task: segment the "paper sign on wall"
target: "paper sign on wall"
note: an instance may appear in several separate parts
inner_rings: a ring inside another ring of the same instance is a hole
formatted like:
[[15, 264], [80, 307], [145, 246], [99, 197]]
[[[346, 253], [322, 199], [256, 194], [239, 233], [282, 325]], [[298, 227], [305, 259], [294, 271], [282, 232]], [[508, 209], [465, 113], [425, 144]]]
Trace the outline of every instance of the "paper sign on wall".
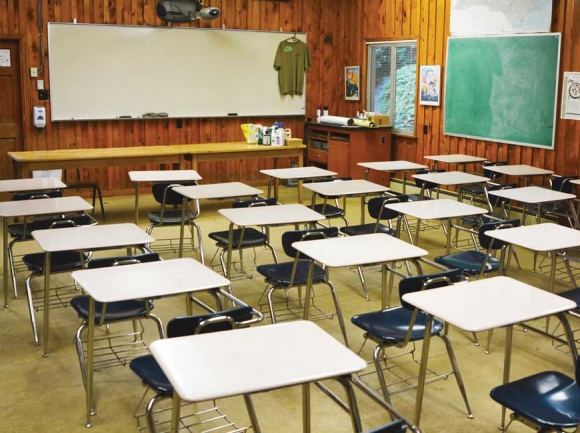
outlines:
[[6, 49], [0, 49], [0, 67], [9, 67], [11, 66], [10, 55], [10, 50]]
[[561, 118], [568, 119], [580, 120], [580, 72], [564, 72], [564, 84], [562, 94], [562, 101]]

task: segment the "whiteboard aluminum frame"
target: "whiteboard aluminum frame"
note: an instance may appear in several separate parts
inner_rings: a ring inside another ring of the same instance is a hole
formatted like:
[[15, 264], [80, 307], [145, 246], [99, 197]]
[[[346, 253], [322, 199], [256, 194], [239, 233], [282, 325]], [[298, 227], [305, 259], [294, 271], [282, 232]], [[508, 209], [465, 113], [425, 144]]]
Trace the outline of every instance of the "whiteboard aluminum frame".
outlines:
[[[471, 139], [510, 144], [522, 146], [533, 147], [548, 150], [554, 150], [555, 146], [556, 125], [557, 119], [559, 77], [560, 61], [562, 37], [562, 33], [555, 32], [549, 33], [513, 34], [476, 35], [452, 36], [447, 38], [445, 73], [444, 98], [447, 98], [447, 76], [449, 56], [449, 46], [450, 40], [463, 39], [498, 38], [533, 37], [539, 37], [556, 36], [558, 41], [558, 53], [556, 69], [556, 84], [554, 102], [554, 112], [552, 134], [552, 142], [550, 147], [541, 145], [504, 140], [487, 137], [476, 136], [465, 134], [448, 133], [446, 130], [445, 119], [445, 112], [443, 115], [443, 135], [461, 137]], [[445, 101], [443, 101], [443, 109], [445, 106]]]

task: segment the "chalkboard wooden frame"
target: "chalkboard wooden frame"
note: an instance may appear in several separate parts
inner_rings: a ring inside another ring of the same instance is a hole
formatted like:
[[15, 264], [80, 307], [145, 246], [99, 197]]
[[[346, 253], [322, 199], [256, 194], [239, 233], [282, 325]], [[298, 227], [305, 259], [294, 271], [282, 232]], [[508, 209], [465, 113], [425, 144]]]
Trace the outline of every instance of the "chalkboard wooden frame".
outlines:
[[554, 150], [558, 87], [561, 33], [545, 33], [540, 34], [498, 35], [479, 37], [448, 37], [447, 60], [445, 74], [444, 134]]
[[189, 28], [55, 23], [48, 23], [51, 106], [51, 121], [140, 118], [147, 113], [165, 113], [171, 118], [256, 116], [304, 116], [306, 104], [306, 83], [302, 95], [293, 96], [281, 95], [278, 89], [278, 74], [273, 65], [279, 42], [294, 36], [306, 43], [306, 33]]

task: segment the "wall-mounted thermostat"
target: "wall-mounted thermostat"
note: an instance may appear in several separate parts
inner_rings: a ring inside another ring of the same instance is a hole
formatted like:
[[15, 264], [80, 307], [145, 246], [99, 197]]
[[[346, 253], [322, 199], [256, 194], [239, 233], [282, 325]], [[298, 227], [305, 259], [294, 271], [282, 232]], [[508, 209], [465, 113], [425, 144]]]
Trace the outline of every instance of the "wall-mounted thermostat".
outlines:
[[38, 128], [44, 128], [46, 125], [46, 108], [44, 107], [38, 106], [34, 106], [33, 109], [33, 122], [35, 127]]

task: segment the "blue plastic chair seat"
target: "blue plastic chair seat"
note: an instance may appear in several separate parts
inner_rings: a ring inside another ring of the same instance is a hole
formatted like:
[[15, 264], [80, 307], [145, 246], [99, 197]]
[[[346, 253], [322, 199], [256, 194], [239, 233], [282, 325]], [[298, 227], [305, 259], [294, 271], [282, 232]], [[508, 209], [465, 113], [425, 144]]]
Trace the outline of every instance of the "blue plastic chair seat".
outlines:
[[[233, 241], [232, 248], [236, 249], [241, 247], [246, 247], [259, 246], [267, 243], [267, 236], [259, 230], [250, 227], [243, 230], [243, 238], [240, 246], [240, 239], [242, 235], [242, 229], [235, 229], [233, 232]], [[229, 241], [229, 231], [221, 231], [219, 232], [213, 232], [208, 235], [211, 239], [226, 247]]]
[[[180, 225], [182, 218], [182, 212], [180, 208], [176, 210], [165, 210], [163, 213], [163, 225]], [[159, 224], [161, 220], [161, 211], [150, 211], [147, 215], [151, 223], [155, 224]], [[187, 212], [185, 224], [189, 223], [190, 221], [194, 219], [194, 214], [191, 212]]]
[[313, 206], [307, 206], [317, 212], [327, 217], [339, 217], [344, 214], [344, 210], [338, 207], [328, 204], [320, 203]]
[[23, 223], [12, 224], [8, 226], [8, 232], [13, 238], [22, 239], [31, 237], [31, 231], [50, 229], [55, 222], [72, 220], [77, 226], [93, 225], [94, 221], [88, 215], [77, 215], [77, 216], [65, 217], [60, 217], [50, 218], [32, 221], [26, 224], [26, 231], [25, 228], [25, 224]]
[[408, 425], [407, 421], [404, 419], [398, 419], [387, 424], [373, 429], [366, 432], [367, 433], [404, 433], [407, 431]]
[[[146, 310], [144, 301], [133, 300], [125, 301], [107, 303], [107, 305], [104, 322], [110, 322], [128, 320], [135, 318], [141, 318], [145, 316]], [[89, 316], [89, 296], [84, 295], [76, 297], [71, 300], [71, 305], [82, 319], [87, 320]], [[101, 322], [103, 304], [99, 302], [95, 302], [95, 323]], [[149, 307], [151, 311], [153, 308], [153, 303], [149, 300]]]
[[557, 430], [575, 427], [580, 423], [580, 388], [573, 379], [559, 372], [553, 371], [547, 371], [496, 387], [490, 393], [492, 399], [525, 418], [546, 428], [550, 427]]
[[[64, 272], [81, 268], [83, 263], [80, 260], [80, 256], [79, 252], [73, 251], [62, 251], [58, 252], [51, 253], [51, 261], [50, 272]], [[43, 272], [44, 268], [45, 253], [36, 253], [24, 255], [22, 259], [23, 261], [30, 271], [35, 272]], [[83, 254], [85, 263], [89, 256]]]
[[[262, 265], [257, 267], [257, 272], [264, 276], [268, 281], [271, 284], [278, 286], [289, 286], [294, 262], [285, 262], [285, 263]], [[307, 277], [309, 265], [309, 260], [301, 260], [298, 262], [294, 280], [294, 285], [305, 285], [307, 282]], [[313, 284], [325, 281], [326, 274], [325, 270], [315, 263], [314, 267]]]
[[377, 233], [382, 233], [387, 234], [392, 236], [396, 236], [396, 230], [392, 228], [380, 224], [376, 228], [376, 223], [371, 223], [367, 224], [353, 226], [347, 226], [340, 228], [340, 232], [352, 236], [363, 235]]
[[[394, 344], [404, 341], [407, 335], [411, 320], [413, 310], [399, 307], [352, 316], [351, 322], [362, 329], [371, 336], [374, 341], [378, 341], [390, 344]], [[410, 341], [417, 341], [424, 339], [425, 329], [425, 323], [427, 315], [419, 311], [412, 331]], [[431, 335], [436, 335], [443, 329], [444, 325], [441, 321], [434, 319], [432, 323]]]
[[144, 355], [130, 361], [130, 368], [144, 383], [158, 394], [167, 395], [172, 395], [173, 391], [173, 387], [167, 377], [163, 372], [159, 365], [152, 355]]
[[558, 295], [567, 299], [574, 301], [578, 306], [576, 310], [580, 309], [580, 288], [576, 288], [567, 291], [558, 293]]
[[[450, 268], [461, 269], [463, 272], [475, 275], [480, 274], [486, 255], [487, 254], [477, 251], [466, 251], [444, 256], [435, 257], [435, 262], [439, 263]], [[500, 260], [493, 257], [489, 257], [485, 267], [484, 272], [488, 272], [497, 271], [500, 266]]]

